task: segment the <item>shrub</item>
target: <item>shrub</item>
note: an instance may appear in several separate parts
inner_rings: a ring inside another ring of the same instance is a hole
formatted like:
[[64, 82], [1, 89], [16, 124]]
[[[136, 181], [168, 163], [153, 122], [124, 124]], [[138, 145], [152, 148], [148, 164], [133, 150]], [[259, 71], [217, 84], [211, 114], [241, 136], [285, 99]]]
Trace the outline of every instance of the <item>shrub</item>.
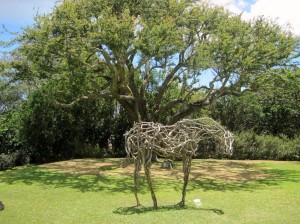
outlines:
[[300, 160], [300, 135], [292, 139], [287, 138], [286, 136], [258, 135], [253, 132], [242, 132], [236, 136], [235, 141], [233, 145], [234, 149], [233, 154], [231, 157], [233, 159], [248, 159], [259, 160], [257, 159], [264, 160]]
[[29, 164], [30, 160], [30, 156], [29, 153], [23, 150], [20, 150], [9, 154], [1, 153], [0, 156], [0, 171], [10, 169], [16, 166], [19, 166]]
[[74, 158], [95, 157], [93, 158], [106, 157], [124, 157], [126, 154], [124, 148], [124, 132], [129, 129], [130, 125], [124, 110], [115, 105], [113, 101], [92, 99], [81, 101], [68, 110], [54, 106], [52, 102], [39, 92], [32, 93], [22, 108], [20, 115], [19, 130], [19, 135], [24, 148], [31, 150], [31, 161], [35, 163], [41, 163]]
[[204, 138], [199, 142], [198, 149], [196, 153], [196, 158], [213, 158], [218, 159], [225, 158], [226, 156], [222, 146], [217, 142], [214, 140], [210, 138]]
[[12, 168], [16, 166], [19, 166], [27, 164], [30, 162], [30, 155], [29, 153], [24, 151], [25, 150], [18, 150], [14, 152], [9, 152], [3, 153], [5, 152], [0, 152], [0, 171], [2, 170], [6, 170]]
[[6, 170], [12, 168], [14, 166], [14, 162], [13, 155], [11, 154], [6, 154], [2, 153], [1, 155], [0, 153], [0, 171], [2, 170]]
[[267, 135], [259, 135], [252, 132], [242, 132], [234, 136], [236, 137], [233, 146], [233, 154], [229, 156], [224, 153], [220, 145], [217, 144], [209, 139], [205, 139], [199, 144], [199, 148], [196, 155], [196, 158], [213, 158], [218, 159], [225, 158], [245, 160], [281, 160], [300, 161], [300, 135], [295, 137], [296, 138], [290, 139], [283, 135], [279, 136]]

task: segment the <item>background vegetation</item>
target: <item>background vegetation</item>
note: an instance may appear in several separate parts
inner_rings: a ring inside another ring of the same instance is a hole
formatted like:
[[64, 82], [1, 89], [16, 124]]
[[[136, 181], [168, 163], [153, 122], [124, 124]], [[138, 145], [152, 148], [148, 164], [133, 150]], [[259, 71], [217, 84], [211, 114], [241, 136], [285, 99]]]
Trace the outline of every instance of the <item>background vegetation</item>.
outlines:
[[[300, 73], [296, 59], [299, 54], [299, 40], [286, 28], [280, 26], [275, 22], [261, 16], [249, 22], [221, 7], [212, 6], [204, 2], [195, 5], [193, 0], [179, 1], [135, 1], [80, 0], [78, 1], [64, 1], [56, 6], [50, 14], [37, 16], [33, 26], [25, 27], [23, 32], [1, 47], [10, 46], [9, 51], [1, 55], [0, 68], [0, 170], [28, 163], [41, 163], [72, 158], [95, 157], [123, 157], [125, 153], [123, 147], [123, 135], [135, 121], [151, 121], [171, 124], [185, 117], [210, 116], [235, 133], [234, 154], [229, 158], [240, 159], [300, 160], [299, 144], [300, 134]], [[219, 147], [214, 142], [203, 142], [200, 145], [197, 158], [228, 158], [217, 151]], [[210, 80], [206, 85], [202, 80]]]

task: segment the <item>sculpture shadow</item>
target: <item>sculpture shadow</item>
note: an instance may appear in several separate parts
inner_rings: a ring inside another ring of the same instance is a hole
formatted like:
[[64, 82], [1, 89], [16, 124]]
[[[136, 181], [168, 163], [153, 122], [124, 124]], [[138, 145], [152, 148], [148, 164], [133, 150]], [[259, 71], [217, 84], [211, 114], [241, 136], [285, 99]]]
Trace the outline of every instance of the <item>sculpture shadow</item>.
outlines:
[[211, 212], [215, 213], [219, 215], [223, 215], [224, 213], [224, 211], [220, 209], [214, 208], [198, 208], [190, 206], [185, 205], [187, 206], [182, 207], [178, 205], [167, 205], [163, 206], [159, 206], [157, 210], [153, 209], [153, 207], [145, 207], [141, 206], [139, 207], [135, 206], [131, 207], [120, 207], [116, 209], [113, 213], [121, 215], [132, 215], [137, 214], [154, 213], [165, 212], [177, 210], [193, 210], [202, 211]]

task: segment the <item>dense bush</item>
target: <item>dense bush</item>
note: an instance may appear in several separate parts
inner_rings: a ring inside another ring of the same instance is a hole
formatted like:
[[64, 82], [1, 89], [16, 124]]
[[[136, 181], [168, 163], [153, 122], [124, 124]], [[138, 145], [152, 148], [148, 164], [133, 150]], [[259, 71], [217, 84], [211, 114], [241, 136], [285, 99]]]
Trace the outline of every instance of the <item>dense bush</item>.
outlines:
[[74, 107], [67, 110], [55, 106], [41, 94], [35, 91], [30, 97], [22, 109], [22, 113], [20, 121], [20, 137], [25, 148], [30, 150], [32, 161], [36, 163], [41, 163], [77, 157], [101, 156], [95, 152], [91, 153], [91, 149], [102, 148], [106, 147], [108, 139], [110, 136], [110, 122], [112, 110], [108, 103], [101, 102], [94, 100], [84, 101]]
[[19, 138], [18, 137], [18, 121], [19, 117], [17, 112], [15, 111], [7, 111], [6, 113], [0, 114], [0, 154], [2, 153], [6, 154], [14, 152], [18, 150], [22, 147], [22, 145]]
[[243, 159], [256, 160], [300, 160], [300, 136], [290, 139], [285, 136], [259, 135], [252, 132], [242, 132], [235, 136], [235, 140], [233, 146], [233, 155], [226, 155], [223, 150], [221, 146], [213, 142], [205, 141], [199, 144], [199, 149], [196, 156], [198, 158], [214, 158], [219, 159], [223, 158], [236, 159], [245, 160]]
[[11, 154], [6, 154], [2, 153], [1, 155], [0, 153], [0, 171], [3, 170], [9, 169], [13, 167], [14, 166], [14, 162], [13, 155]]
[[219, 144], [213, 139], [207, 138], [205, 139], [204, 139], [199, 142], [198, 149], [196, 153], [196, 158], [212, 158], [219, 159], [226, 158], [227, 156], [224, 151], [224, 146], [223, 146]]
[[54, 161], [73, 158], [84, 158], [91, 157], [96, 158], [124, 156], [125, 151], [123, 147], [124, 139], [123, 135], [128, 128], [129, 124], [125, 113], [112, 102], [108, 100], [107, 101], [94, 99], [84, 100], [70, 108], [66, 109], [59, 107], [55, 107], [52, 102], [47, 99], [39, 92], [31, 93], [31, 95], [22, 109], [19, 130], [23, 145], [32, 152], [31, 154], [32, 162], [37, 163], [41, 163]]
[[233, 145], [234, 146], [234, 150], [233, 154], [230, 158], [237, 159], [242, 159], [265, 160], [300, 160], [300, 136], [290, 139], [285, 136], [260, 135], [258, 135], [253, 132], [243, 132], [236, 136], [235, 141]]
[[29, 153], [24, 151], [25, 150], [18, 150], [18, 151], [11, 153], [6, 154], [2, 153], [0, 155], [0, 171], [2, 170], [6, 170], [12, 168], [16, 166], [20, 166], [22, 165], [29, 164], [30, 160], [30, 155]]
[[7, 154], [10, 153], [17, 151], [22, 147], [21, 144], [16, 137], [17, 133], [16, 134], [15, 130], [9, 129], [0, 129], [0, 154], [3, 153]]
[[112, 132], [111, 141], [112, 139], [111, 145], [112, 149], [110, 153], [110, 156], [115, 157], [124, 157], [126, 156], [125, 147], [125, 142], [124, 135], [126, 131], [130, 129], [131, 125], [124, 110], [120, 109], [118, 113], [114, 116], [113, 121], [111, 127], [111, 134]]
[[19, 138], [18, 131], [19, 131], [18, 127], [18, 123], [19, 115], [16, 111], [5, 111], [7, 112], [0, 115], [0, 170], [4, 170], [12, 168], [12, 167], [27, 164], [30, 162], [30, 153], [24, 149], [22, 144]]
[[266, 77], [261, 85], [261, 89], [254, 93], [246, 92], [241, 96], [225, 96], [216, 101], [211, 107], [211, 114], [213, 118], [220, 121], [222, 125], [227, 126], [231, 131], [240, 132], [253, 130], [256, 134], [268, 134], [277, 136], [284, 135], [290, 138], [300, 135], [300, 69], [296, 69], [295, 71], [291, 70], [278, 71], [279, 74]]

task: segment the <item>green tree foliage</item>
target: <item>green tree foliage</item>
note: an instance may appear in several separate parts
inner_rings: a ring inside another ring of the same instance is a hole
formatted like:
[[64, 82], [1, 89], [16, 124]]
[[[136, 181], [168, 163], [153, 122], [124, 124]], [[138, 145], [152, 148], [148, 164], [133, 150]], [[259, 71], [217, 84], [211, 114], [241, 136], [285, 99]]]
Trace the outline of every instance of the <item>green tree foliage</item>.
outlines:
[[[226, 95], [239, 94], [243, 91], [256, 89], [255, 84], [258, 78], [269, 72], [277, 66], [286, 65], [297, 50], [298, 40], [288, 31], [282, 29], [276, 23], [260, 17], [251, 21], [243, 21], [240, 15], [235, 15], [219, 7], [209, 5], [206, 1], [185, 0], [181, 1], [173, 0], [65, 0], [59, 2], [50, 14], [37, 17], [34, 26], [25, 28], [23, 33], [14, 40], [19, 45], [12, 54], [14, 60], [6, 65], [6, 70], [20, 79], [24, 79], [41, 87], [46, 82], [49, 88], [43, 93], [55, 104], [66, 108], [71, 107], [84, 99], [101, 98], [117, 101], [125, 110], [131, 122], [142, 120], [159, 121], [165, 123], [173, 123], [184, 117], [210, 105], [214, 100]], [[205, 69], [214, 70], [214, 77], [209, 85], [201, 85]]]
[[266, 79], [263, 85], [261, 96], [261, 103], [263, 106], [263, 111], [265, 115], [260, 128], [259, 131], [269, 133], [275, 135], [283, 134], [289, 137], [293, 137], [300, 134], [300, 69], [294, 69], [292, 70], [280, 70], [275, 73], [275, 75], [269, 75]]
[[7, 77], [0, 75], [0, 170], [3, 170], [11, 168], [17, 165], [23, 165], [29, 163], [29, 155], [27, 151], [22, 146], [19, 136], [19, 115], [18, 111], [22, 104], [23, 104], [25, 91], [23, 83], [15, 82]]
[[27, 92], [27, 86], [22, 81], [18, 81], [13, 79], [9, 76], [5, 75], [5, 73], [1, 73], [4, 71], [4, 63], [8, 61], [3, 57], [0, 60], [0, 153], [13, 153], [21, 149], [21, 144], [17, 136], [18, 132], [18, 114], [16, 113], [24, 101], [25, 96]]
[[259, 127], [264, 116], [263, 109], [263, 105], [261, 105], [258, 95], [254, 93], [248, 92], [239, 97], [233, 96], [225, 96], [219, 99], [212, 105], [211, 110], [211, 114], [214, 119], [220, 120], [222, 124], [229, 128], [230, 130], [240, 132], [244, 130], [255, 130]]
[[20, 136], [25, 147], [31, 151], [32, 160], [35, 162], [44, 162], [52, 160], [65, 159], [73, 157], [102, 157], [104, 153], [105, 148], [107, 149], [108, 140], [112, 134], [111, 130], [113, 115], [113, 108], [111, 102], [107, 102], [91, 99], [76, 105], [71, 109], [68, 110], [54, 106], [44, 95], [37, 91], [32, 93], [21, 111], [20, 120]]
[[242, 97], [227, 96], [219, 99], [212, 107], [212, 116], [217, 119], [221, 120], [222, 124], [227, 126], [232, 130], [240, 132], [247, 130], [253, 130], [258, 134], [262, 133], [274, 135], [278, 135], [282, 134], [291, 138], [300, 134], [300, 69], [278, 69], [260, 79], [260, 82], [255, 84], [259, 87], [259, 91], [252, 93], [245, 93]]
[[15, 110], [22, 102], [22, 94], [23, 94], [22, 90], [19, 89], [19, 87], [9, 85], [8, 83], [2, 80], [1, 81], [1, 76], [0, 78], [0, 89], [1, 93], [0, 98], [0, 115], [4, 115], [6, 113], [10, 110]]

